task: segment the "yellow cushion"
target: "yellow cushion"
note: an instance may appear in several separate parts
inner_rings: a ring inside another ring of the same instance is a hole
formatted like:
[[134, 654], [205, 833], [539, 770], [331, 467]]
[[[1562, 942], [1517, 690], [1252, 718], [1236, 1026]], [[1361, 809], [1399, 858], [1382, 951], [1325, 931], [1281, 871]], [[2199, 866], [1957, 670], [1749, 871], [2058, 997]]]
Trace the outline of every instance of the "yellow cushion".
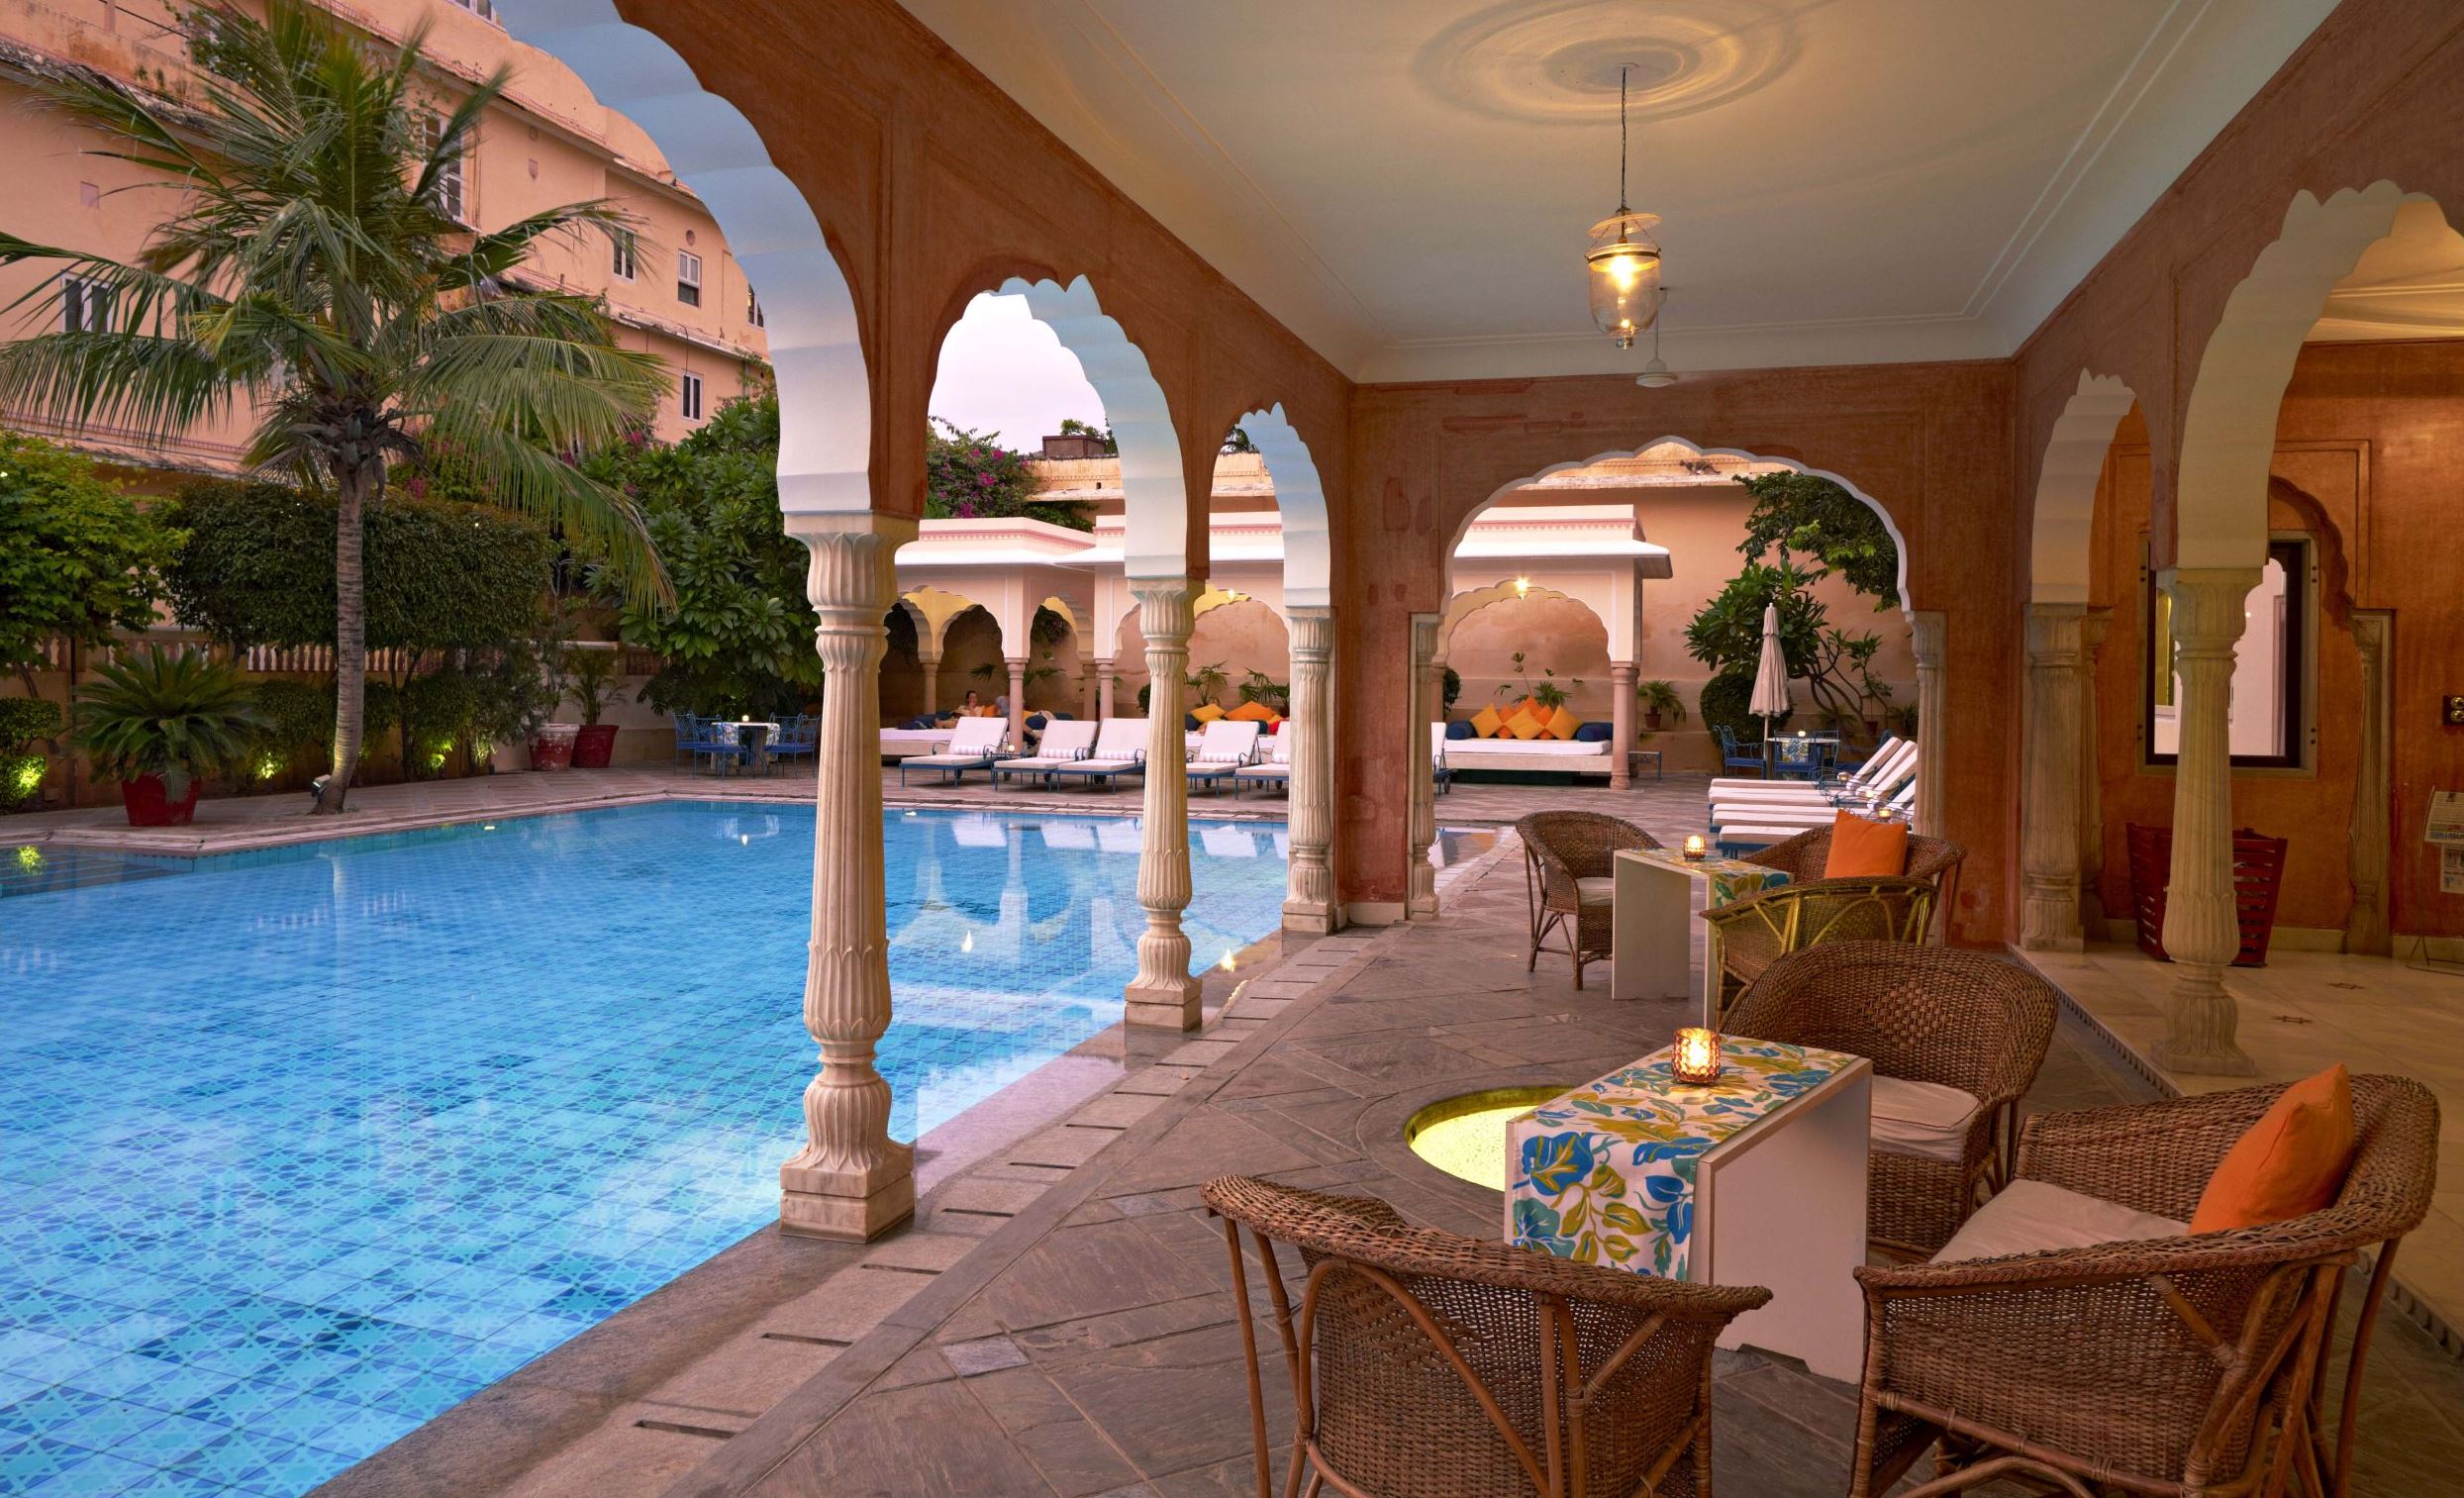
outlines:
[[1835, 815], [1823, 878], [1891, 876], [1904, 875], [1907, 870], [1909, 827], [1904, 823], [1875, 822], [1842, 810]]
[[2287, 1087], [2265, 1114], [2238, 1139], [2213, 1171], [2191, 1219], [2190, 1232], [2197, 1234], [2270, 1224], [2323, 1210], [2337, 1199], [2354, 1150], [2356, 1132], [2347, 1067], [2340, 1063]]
[[1503, 724], [1503, 718], [1494, 706], [1485, 707], [1472, 717], [1470, 721], [1476, 737], [1486, 739], [1498, 737]]
[[1573, 742], [1581, 721], [1574, 716], [1569, 709], [1562, 705], [1548, 718], [1546, 726], [1548, 733], [1557, 741]]
[[1246, 701], [1233, 708], [1225, 716], [1232, 721], [1257, 722], [1263, 724], [1275, 722], [1278, 716], [1265, 704], [1254, 701]]
[[1526, 713], [1518, 715], [1509, 721], [1508, 730], [1515, 739], [1528, 741], [1542, 737], [1548, 731], [1536, 714]]
[[1226, 710], [1219, 705], [1209, 702], [1190, 710], [1190, 715], [1202, 724], [1216, 721], [1228, 717]]

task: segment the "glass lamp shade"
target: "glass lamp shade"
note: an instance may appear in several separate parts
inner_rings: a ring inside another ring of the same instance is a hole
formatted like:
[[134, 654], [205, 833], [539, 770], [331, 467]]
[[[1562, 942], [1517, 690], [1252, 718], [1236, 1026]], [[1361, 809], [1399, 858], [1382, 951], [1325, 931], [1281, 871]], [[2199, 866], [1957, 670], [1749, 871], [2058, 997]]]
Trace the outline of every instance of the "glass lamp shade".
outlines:
[[1661, 250], [1649, 232], [1660, 220], [1656, 214], [1622, 212], [1592, 226], [1586, 257], [1591, 309], [1596, 325], [1613, 338], [1621, 349], [1631, 347], [1636, 337], [1656, 321], [1664, 295], [1660, 280]]
[[1701, 1084], [1717, 1081], [1723, 1069], [1721, 1039], [1717, 1032], [1700, 1027], [1687, 1027], [1677, 1031], [1670, 1063], [1672, 1075], [1679, 1081]]

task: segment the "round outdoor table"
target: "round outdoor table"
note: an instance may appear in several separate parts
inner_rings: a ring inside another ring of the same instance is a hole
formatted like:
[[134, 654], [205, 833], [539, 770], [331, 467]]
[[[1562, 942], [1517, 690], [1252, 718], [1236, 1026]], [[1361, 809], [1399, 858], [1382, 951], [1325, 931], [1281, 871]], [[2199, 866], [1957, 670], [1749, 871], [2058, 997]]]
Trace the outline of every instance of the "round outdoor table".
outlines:
[[737, 730], [738, 744], [746, 750], [748, 768], [757, 773], [766, 773], [767, 762], [767, 745], [769, 737], [777, 732], [779, 724], [768, 721], [739, 720], [731, 725]]
[[1781, 744], [1793, 742], [1810, 746], [1826, 745], [1835, 748], [1843, 742], [1840, 736], [1833, 734], [1766, 736], [1763, 741], [1764, 756], [1764, 778], [1775, 778], [1779, 761], [1777, 748]]

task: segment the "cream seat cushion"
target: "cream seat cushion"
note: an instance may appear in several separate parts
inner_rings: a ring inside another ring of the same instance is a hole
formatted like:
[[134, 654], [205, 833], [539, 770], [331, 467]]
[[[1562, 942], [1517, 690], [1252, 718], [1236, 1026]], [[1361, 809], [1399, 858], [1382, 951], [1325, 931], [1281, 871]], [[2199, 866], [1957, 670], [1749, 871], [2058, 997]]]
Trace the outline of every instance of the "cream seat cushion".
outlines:
[[2186, 1236], [2187, 1224], [2041, 1182], [2023, 1179], [2013, 1181], [1973, 1214], [1931, 1261], [1935, 1262], [1986, 1258], [2058, 1248], [2084, 1248], [2100, 1244]]
[[1980, 1105], [1978, 1099], [1964, 1090], [1941, 1084], [1875, 1075], [1871, 1084], [1871, 1146], [1877, 1150], [1958, 1163], [1962, 1158], [1967, 1131]]
[[1615, 881], [1613, 876], [1580, 877], [1576, 880], [1579, 903], [1589, 905], [1613, 903]]

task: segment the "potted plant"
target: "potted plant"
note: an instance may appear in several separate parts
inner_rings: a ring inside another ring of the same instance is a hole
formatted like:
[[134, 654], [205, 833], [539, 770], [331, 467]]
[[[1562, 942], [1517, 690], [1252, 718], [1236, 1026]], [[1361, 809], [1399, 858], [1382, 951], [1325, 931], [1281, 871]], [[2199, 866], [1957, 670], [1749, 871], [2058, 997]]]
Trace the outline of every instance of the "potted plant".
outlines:
[[565, 650], [563, 658], [569, 683], [568, 693], [581, 709], [583, 722], [577, 732], [570, 756], [573, 767], [602, 768], [610, 764], [617, 726], [600, 722], [607, 705], [616, 696], [615, 682], [622, 669], [621, 649], [581, 645]]
[[118, 778], [131, 827], [182, 826], [191, 823], [202, 778], [215, 771], [242, 762], [267, 726], [252, 704], [250, 690], [237, 669], [192, 650], [169, 651], [150, 646], [143, 655], [98, 667], [100, 681], [81, 690], [77, 700], [75, 741], [102, 772]]
[[[551, 713], [562, 703], [570, 690], [566, 643], [570, 638], [568, 625], [560, 633], [552, 621], [548, 637], [538, 653], [536, 669], [542, 697], [546, 701], [545, 713]], [[579, 731], [577, 725], [542, 722], [531, 728], [530, 748], [532, 768], [541, 771], [562, 770], [570, 767]]]
[[1220, 703], [1221, 695], [1227, 687], [1230, 679], [1222, 661], [1195, 667], [1188, 673], [1185, 684], [1193, 695], [1188, 705], [1192, 709], [1208, 703]]
[[1687, 721], [1688, 712], [1673, 683], [1665, 678], [1640, 682], [1637, 687], [1637, 696], [1643, 708], [1644, 726], [1655, 732], [1663, 727], [1663, 720], [1681, 724]]

